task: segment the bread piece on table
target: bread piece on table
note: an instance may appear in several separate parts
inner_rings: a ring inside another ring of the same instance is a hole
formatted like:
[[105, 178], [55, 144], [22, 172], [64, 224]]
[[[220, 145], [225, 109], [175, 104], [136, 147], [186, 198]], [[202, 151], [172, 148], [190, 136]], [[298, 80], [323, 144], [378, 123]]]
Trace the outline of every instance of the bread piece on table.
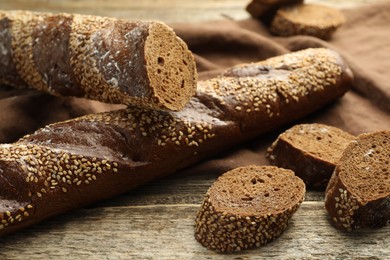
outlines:
[[288, 225], [288, 221], [298, 208], [304, 199], [305, 193], [305, 184], [300, 178], [296, 177], [293, 171], [272, 166], [257, 166], [253, 165], [234, 169], [221, 175], [208, 191], [200, 210], [196, 216], [195, 237], [204, 247], [221, 252], [232, 252], [260, 246], [281, 235]]
[[326, 189], [325, 206], [335, 227], [342, 230], [349, 231], [362, 227], [378, 228], [386, 225], [390, 220], [390, 131], [381, 131], [372, 133], [359, 135], [356, 140], [351, 142], [344, 152], [336, 168]]
[[0, 11], [0, 42], [2, 42], [2, 57], [0, 61], [0, 82], [16, 87], [29, 87], [55, 95], [84, 97], [110, 103], [132, 104], [160, 109], [181, 110], [184, 106], [195, 93], [197, 76], [194, 58], [184, 42], [178, 38], [171, 28], [160, 22], [136, 22], [104, 17], [70, 14], [60, 14], [40, 13], [24, 11]]
[[253, 17], [258, 18], [268, 14], [273, 13], [279, 8], [283, 6], [294, 4], [302, 3], [304, 1], [302, 0], [253, 0], [247, 5], [246, 9], [249, 14]]
[[17, 143], [0, 145], [0, 235], [6, 234], [64, 212], [123, 193], [154, 179], [160, 178], [247, 140], [311, 113], [340, 97], [347, 91], [352, 80], [350, 71], [336, 52], [325, 49], [309, 49], [302, 51], [272, 58], [262, 62], [238, 66], [227, 71], [223, 76], [199, 82], [197, 94], [182, 111], [173, 112], [134, 107], [98, 114], [93, 114], [71, 120], [50, 125], [22, 138]]
[[295, 174], [304, 180], [305, 184], [309, 187], [325, 189], [326, 186], [343, 152], [348, 145], [356, 137], [335, 127], [321, 124], [301, 124], [296, 125], [282, 133], [272, 145], [267, 150], [266, 156], [270, 163], [277, 166], [293, 170]]
[[283, 7], [278, 10], [275, 15], [271, 24], [271, 32], [277, 35], [282, 36], [307, 35], [317, 37], [323, 39], [329, 39], [332, 34], [345, 22], [345, 17], [339, 10], [326, 6], [314, 4], [298, 4]]

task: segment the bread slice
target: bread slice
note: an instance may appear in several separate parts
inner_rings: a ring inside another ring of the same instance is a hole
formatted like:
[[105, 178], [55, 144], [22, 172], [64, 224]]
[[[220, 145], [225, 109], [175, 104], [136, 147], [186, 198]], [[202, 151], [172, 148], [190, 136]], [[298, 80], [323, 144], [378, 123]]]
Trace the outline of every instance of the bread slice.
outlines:
[[322, 124], [302, 124], [296, 125], [279, 135], [276, 141], [267, 149], [266, 156], [270, 163], [277, 166], [293, 170], [297, 176], [303, 179], [303, 180], [308, 187], [324, 190], [343, 152], [350, 142], [356, 138], [354, 136], [337, 128]]
[[291, 5], [280, 8], [277, 12], [271, 24], [271, 32], [277, 35], [281, 36], [304, 35], [314, 36], [323, 39], [328, 39], [336, 29], [340, 27], [345, 21], [345, 17], [339, 10], [326, 6], [315, 4], [298, 4], [296, 5]]
[[304, 1], [302, 0], [252, 0], [247, 6], [246, 8], [247, 12], [251, 14], [251, 16], [257, 18], [261, 17], [270, 13], [274, 14], [276, 10], [282, 6], [301, 3]]
[[209, 189], [199, 212], [196, 218], [195, 237], [204, 247], [221, 252], [231, 252], [259, 246], [279, 236], [285, 229], [291, 216], [299, 207], [305, 196], [305, 186], [302, 180], [294, 175], [293, 171], [270, 166], [252, 166], [237, 168], [222, 175], [217, 180]]
[[373, 133], [361, 135], [346, 148], [334, 172], [326, 190], [325, 206], [335, 227], [339, 229], [349, 231], [361, 227], [365, 227], [376, 228], [384, 226], [390, 221], [390, 131], [381, 131]]

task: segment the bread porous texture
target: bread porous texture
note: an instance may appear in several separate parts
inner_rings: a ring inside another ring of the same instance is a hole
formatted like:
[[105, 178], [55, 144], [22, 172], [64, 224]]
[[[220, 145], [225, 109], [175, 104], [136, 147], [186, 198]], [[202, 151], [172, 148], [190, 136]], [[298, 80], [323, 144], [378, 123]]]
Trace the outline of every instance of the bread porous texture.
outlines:
[[173, 30], [164, 24], [156, 22], [150, 26], [149, 33], [145, 43], [145, 54], [147, 74], [150, 82], [150, 85], [154, 92], [154, 97], [158, 103], [171, 110], [177, 111], [182, 109], [196, 92], [197, 73], [194, 59], [186, 44], [179, 38], [176, 35]]
[[271, 24], [271, 32], [277, 35], [282, 36], [307, 35], [317, 37], [323, 39], [329, 39], [334, 32], [343, 24], [345, 23], [345, 17], [339, 10], [326, 6], [315, 4], [298, 4], [296, 5], [291, 5], [280, 8], [277, 12]]
[[270, 166], [258, 166], [253, 165], [234, 169], [220, 176], [208, 191], [196, 219], [195, 232], [195, 237], [203, 246], [218, 252], [232, 252], [260, 246], [281, 235], [287, 226], [288, 221], [298, 208], [304, 199], [305, 191], [305, 185], [301, 179], [295, 176], [293, 171]]
[[390, 131], [381, 131], [373, 133], [361, 135], [346, 148], [337, 166], [327, 187], [326, 192], [325, 205], [333, 223], [336, 228], [349, 231], [362, 227], [378, 228], [386, 225], [390, 220]]
[[356, 137], [338, 128], [322, 124], [315, 124], [302, 124], [296, 125], [287, 130], [279, 136], [273, 144], [267, 149], [266, 156], [270, 163], [279, 167], [290, 169], [294, 171], [296, 175], [303, 179], [305, 183], [308, 187], [319, 189], [325, 189], [328, 182], [343, 152], [349, 144]]

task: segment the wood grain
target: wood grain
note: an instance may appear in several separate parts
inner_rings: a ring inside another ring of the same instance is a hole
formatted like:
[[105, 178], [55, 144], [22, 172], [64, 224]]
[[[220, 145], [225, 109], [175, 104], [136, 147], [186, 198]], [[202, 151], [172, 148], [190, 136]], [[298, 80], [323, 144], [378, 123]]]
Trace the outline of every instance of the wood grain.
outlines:
[[[261, 248], [228, 255], [219, 255], [202, 247], [194, 238], [194, 220], [204, 195], [217, 176], [205, 174], [199, 174], [188, 176], [177, 175], [151, 183], [124, 195], [57, 217], [13, 235], [0, 239], [0, 259], [253, 259], [274, 257], [278, 259], [390, 259], [390, 226], [376, 230], [361, 230], [351, 233], [341, 233], [332, 227], [324, 208], [322, 192], [308, 192], [304, 203], [293, 217], [287, 230], [277, 239]], [[167, 22], [191, 22], [222, 19], [243, 19], [249, 16], [244, 9], [249, 0], [199, 0], [195, 1], [169, 0], [141, 0], [133, 1], [111, 0], [59, 0], [55, 1], [39, 0], [0, 0], [0, 9], [23, 9], [56, 12], [71, 12], [110, 16], [131, 19], [161, 20]], [[338, 7], [349, 7], [374, 1], [367, 0], [310, 0], [306, 2], [319, 2]]]
[[58, 259], [69, 259], [69, 256], [76, 259], [233, 259], [268, 258], [274, 256], [280, 259], [352, 259], [385, 259], [390, 257], [390, 241], [387, 237], [390, 231], [390, 226], [376, 230], [361, 230], [351, 233], [342, 233], [332, 227], [324, 208], [322, 192], [309, 192], [304, 203], [291, 220], [288, 228], [279, 238], [260, 248], [229, 255], [219, 255], [202, 247], [194, 238], [194, 219], [204, 195], [217, 176], [198, 175], [194, 176], [180, 176], [176, 175], [139, 188], [128, 194], [87, 207], [32, 227], [16, 234], [0, 239], [0, 259], [41, 259], [47, 257]]
[[[245, 9], [250, 0], [198, 0], [194, 1], [172, 0], [130, 0], [126, 1], [122, 0], [57, 0], [53, 1], [41, 0], [0, 0], [0, 9], [25, 9], [37, 11], [54, 12], [65, 12], [109, 16], [133, 20], [158, 20], [166, 22], [183, 22], [206, 21], [225, 19], [243, 19], [249, 17]], [[346, 8], [368, 3], [377, 2], [379, 0], [307, 0], [308, 3], [319, 3], [342, 8]]]

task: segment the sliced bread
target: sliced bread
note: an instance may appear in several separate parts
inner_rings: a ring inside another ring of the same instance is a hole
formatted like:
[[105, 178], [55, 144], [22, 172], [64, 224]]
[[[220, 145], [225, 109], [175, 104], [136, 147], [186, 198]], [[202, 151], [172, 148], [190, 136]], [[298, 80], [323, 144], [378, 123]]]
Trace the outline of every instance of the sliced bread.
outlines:
[[349, 231], [361, 227], [379, 228], [390, 222], [390, 131], [380, 131], [373, 133], [361, 135], [346, 148], [338, 164], [326, 189], [325, 206], [335, 227], [339, 229]]
[[195, 237], [204, 247], [220, 252], [232, 252], [259, 246], [279, 236], [285, 229], [291, 216], [299, 207], [305, 196], [305, 186], [303, 181], [290, 170], [278, 168], [274, 166], [252, 166], [237, 168], [222, 175], [217, 180], [209, 189], [199, 212], [196, 218]]
[[292, 4], [302, 3], [304, 1], [302, 0], [253, 0], [247, 5], [246, 9], [251, 15], [253, 17], [258, 18], [268, 14], [272, 13], [274, 14], [279, 7]]
[[301, 4], [291, 5], [282, 7], [277, 11], [271, 24], [271, 32], [277, 35], [281, 36], [304, 35], [314, 36], [323, 39], [328, 39], [336, 29], [340, 27], [345, 21], [345, 17], [339, 10], [326, 6], [315, 4], [306, 4]]
[[267, 150], [266, 156], [270, 163], [277, 166], [293, 170], [297, 176], [303, 179], [303, 180], [308, 187], [318, 189], [325, 189], [326, 186], [343, 152], [350, 142], [356, 138], [354, 136], [335, 127], [322, 124], [301, 124], [296, 125], [279, 135], [277, 139]]

